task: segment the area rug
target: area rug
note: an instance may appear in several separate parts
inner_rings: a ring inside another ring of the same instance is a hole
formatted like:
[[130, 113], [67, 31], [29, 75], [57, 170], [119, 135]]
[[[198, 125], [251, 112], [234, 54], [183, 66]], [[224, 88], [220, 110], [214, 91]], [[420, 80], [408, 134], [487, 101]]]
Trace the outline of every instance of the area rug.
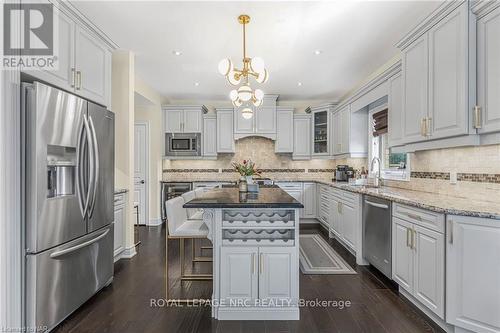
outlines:
[[300, 237], [300, 268], [303, 274], [357, 274], [338, 253], [336, 253], [330, 245], [318, 234], [302, 234]]

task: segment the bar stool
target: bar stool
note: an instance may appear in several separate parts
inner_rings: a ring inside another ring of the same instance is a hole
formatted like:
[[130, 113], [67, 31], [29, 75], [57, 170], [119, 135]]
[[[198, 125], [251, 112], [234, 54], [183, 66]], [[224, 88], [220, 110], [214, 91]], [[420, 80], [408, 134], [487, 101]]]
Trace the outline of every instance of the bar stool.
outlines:
[[[168, 242], [172, 239], [179, 239], [180, 247], [180, 263], [181, 281], [208, 281], [212, 280], [212, 274], [184, 274], [184, 240], [187, 238], [193, 239], [200, 238], [207, 238], [208, 233], [208, 229], [202, 220], [198, 220], [188, 219], [187, 212], [183, 206], [185, 202], [183, 197], [177, 197], [166, 202], [167, 221], [166, 254], [166, 299], [168, 300], [169, 285], [168, 280]], [[177, 300], [175, 301], [188, 302], [192, 300]]]
[[[192, 238], [192, 262], [212, 262], [212, 258], [205, 256], [196, 256], [196, 239]], [[186, 208], [187, 214], [189, 220], [202, 220], [203, 209], [194, 208]], [[195, 191], [191, 191], [181, 194], [185, 202], [188, 202], [196, 198], [196, 189]], [[205, 249], [212, 249], [212, 247], [202, 246], [200, 249], [201, 252]], [[202, 193], [198, 191], [199, 195]]]

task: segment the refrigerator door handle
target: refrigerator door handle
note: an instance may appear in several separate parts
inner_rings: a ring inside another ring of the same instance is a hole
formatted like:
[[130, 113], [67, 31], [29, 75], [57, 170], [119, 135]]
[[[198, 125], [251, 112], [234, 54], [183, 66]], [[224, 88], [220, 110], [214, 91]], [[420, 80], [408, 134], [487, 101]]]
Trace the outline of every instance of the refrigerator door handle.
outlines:
[[77, 198], [79, 205], [80, 210], [83, 218], [85, 218], [86, 210], [85, 212], [84, 205], [85, 205], [83, 195], [83, 167], [81, 166], [82, 160], [82, 155], [84, 150], [83, 147], [83, 137], [85, 132], [84, 129], [84, 125], [83, 122], [78, 136], [77, 147], [76, 158], [77, 156], [76, 171], [76, 180]]
[[91, 200], [91, 194], [93, 191], [93, 184], [92, 184], [94, 177], [95, 172], [94, 167], [94, 151], [93, 153], [94, 148], [92, 144], [91, 133], [89, 123], [87, 119], [86, 115], [84, 115], [84, 123], [89, 152], [89, 167], [90, 171], [88, 183], [89, 184], [88, 189], [86, 194], [86, 198], [84, 207], [84, 211], [87, 212], [87, 216], [90, 217], [89, 211]]
[[103, 238], [109, 233], [109, 229], [107, 229], [107, 230], [99, 235], [92, 239], [82, 243], [66, 249], [54, 252], [50, 254], [50, 258], [55, 259], [56, 259], [69, 253], [74, 252], [80, 249], [88, 246], [98, 241]]
[[91, 203], [89, 209], [90, 209], [89, 214], [89, 219], [92, 215], [95, 207], [95, 202], [97, 191], [99, 176], [100, 167], [99, 166], [99, 153], [98, 149], [97, 138], [94, 124], [91, 116], [89, 116], [89, 121], [92, 137], [92, 141], [94, 157], [93, 161], [94, 163], [94, 167], [93, 190]]

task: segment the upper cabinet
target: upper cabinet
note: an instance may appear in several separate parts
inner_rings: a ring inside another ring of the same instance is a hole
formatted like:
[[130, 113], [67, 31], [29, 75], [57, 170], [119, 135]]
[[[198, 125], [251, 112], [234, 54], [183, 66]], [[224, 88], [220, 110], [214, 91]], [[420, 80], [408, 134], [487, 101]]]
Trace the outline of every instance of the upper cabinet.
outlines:
[[57, 87], [74, 93], [111, 109], [111, 87], [112, 53], [113, 47], [106, 38], [89, 28], [92, 24], [84, 18], [71, 15], [65, 10], [72, 5], [62, 1], [58, 6], [63, 6], [54, 12], [58, 28], [57, 49], [58, 69], [51, 71], [47, 70], [25, 71], [36, 79], [44, 81]]
[[367, 157], [368, 131], [368, 115], [366, 110], [359, 110], [356, 112], [352, 112], [351, 108], [351, 104], [343, 105], [340, 109], [333, 111], [331, 118], [331, 129], [330, 134], [332, 138], [331, 147], [331, 155], [337, 158], [350, 157]]
[[[403, 87], [402, 136], [400, 143], [412, 143], [458, 136], [468, 134], [473, 131], [469, 123], [469, 117], [471, 113], [469, 87], [469, 72], [473, 70], [474, 64], [469, 55], [469, 46], [473, 44], [469, 37], [469, 2], [446, 2], [434, 15], [403, 39], [398, 45], [402, 50], [402, 83]], [[428, 27], [427, 31], [419, 27]]]
[[330, 133], [331, 135], [330, 127], [331, 125], [330, 116], [334, 106], [333, 104], [328, 104], [320, 106], [311, 108], [312, 118], [312, 140], [313, 144], [311, 153], [313, 157], [324, 156], [330, 156]]
[[402, 95], [402, 77], [401, 73], [399, 73], [388, 79], [388, 129], [388, 139], [390, 147], [395, 146], [402, 144], [403, 140], [403, 133], [402, 126], [403, 122], [402, 115], [403, 104]]
[[172, 106], [168, 105], [163, 107], [164, 132], [169, 133], [202, 133], [202, 115], [208, 112], [204, 105], [182, 106]]
[[257, 135], [258, 136], [263, 136], [275, 140], [276, 138], [277, 123], [276, 118], [276, 109], [277, 111], [276, 102], [279, 95], [265, 95], [263, 103], [260, 107], [255, 108], [253, 116], [249, 119], [244, 118], [241, 112], [240, 112], [243, 107], [236, 109], [234, 117], [234, 129], [235, 139], [239, 139], [244, 137]]
[[233, 108], [217, 109], [216, 116], [217, 124], [216, 122], [217, 132], [217, 153], [234, 153], [235, 151], [234, 135], [233, 130], [233, 120], [234, 112]]
[[217, 120], [215, 114], [208, 114], [203, 116], [203, 121], [202, 152], [203, 157], [217, 157]]
[[500, 36], [500, 3], [497, 1], [484, 1], [477, 3], [473, 10], [478, 14], [477, 21], [477, 105], [478, 107], [475, 116], [475, 124], [480, 134], [500, 131]]
[[292, 159], [311, 159], [311, 114], [295, 114], [293, 120], [293, 152]]
[[293, 129], [294, 122], [293, 118], [294, 110], [293, 108], [288, 108], [278, 107], [276, 115], [276, 130], [275, 153], [292, 153], [293, 151], [294, 130]]

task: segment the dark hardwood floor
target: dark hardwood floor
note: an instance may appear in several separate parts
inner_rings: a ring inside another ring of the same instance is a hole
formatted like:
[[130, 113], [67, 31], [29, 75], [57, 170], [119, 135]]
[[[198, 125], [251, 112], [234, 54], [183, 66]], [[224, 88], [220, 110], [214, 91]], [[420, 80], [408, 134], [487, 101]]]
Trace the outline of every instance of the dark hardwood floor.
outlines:
[[[340, 300], [352, 302], [351, 307], [337, 308], [301, 307], [301, 321], [219, 321], [211, 319], [211, 307], [152, 307], [150, 301], [165, 298], [165, 227], [139, 227], [141, 243], [136, 256], [129, 260], [123, 259], [115, 264], [115, 275], [113, 283], [92, 298], [55, 329], [56, 332], [250, 332], [408, 332], [443, 332], [412, 305], [399, 296], [394, 284], [372, 268], [355, 265], [355, 259], [334, 240], [329, 241], [333, 248], [356, 269], [358, 275], [300, 275], [300, 297], [307, 300]], [[172, 240], [169, 244], [170, 274], [170, 285], [175, 297], [195, 297], [209, 298], [211, 294], [211, 282], [184, 282], [181, 290], [178, 278], [178, 242]], [[211, 263], [194, 264], [197, 272], [209, 272]], [[319, 232], [316, 228], [300, 230], [304, 233]], [[186, 243], [186, 254], [190, 253], [190, 244]]]

